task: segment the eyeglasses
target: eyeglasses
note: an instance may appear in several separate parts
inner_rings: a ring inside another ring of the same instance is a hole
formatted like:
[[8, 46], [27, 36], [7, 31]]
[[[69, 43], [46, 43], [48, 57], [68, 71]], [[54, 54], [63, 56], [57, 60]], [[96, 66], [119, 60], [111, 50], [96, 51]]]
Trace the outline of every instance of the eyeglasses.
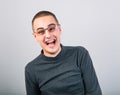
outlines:
[[41, 27], [37, 29], [37, 32], [35, 32], [37, 35], [41, 35], [45, 34], [46, 29], [47, 30], [51, 33], [55, 31], [57, 27], [58, 25], [59, 27], [59, 24], [55, 24], [51, 23], [53, 24], [49, 24], [47, 28], [45, 28]]

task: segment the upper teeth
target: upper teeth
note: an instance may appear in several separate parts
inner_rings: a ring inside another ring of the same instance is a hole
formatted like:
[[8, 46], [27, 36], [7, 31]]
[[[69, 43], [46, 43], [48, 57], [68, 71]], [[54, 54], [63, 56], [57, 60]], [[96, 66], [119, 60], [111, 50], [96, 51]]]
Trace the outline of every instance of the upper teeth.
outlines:
[[54, 40], [50, 40], [45, 43], [50, 43], [54, 42]]

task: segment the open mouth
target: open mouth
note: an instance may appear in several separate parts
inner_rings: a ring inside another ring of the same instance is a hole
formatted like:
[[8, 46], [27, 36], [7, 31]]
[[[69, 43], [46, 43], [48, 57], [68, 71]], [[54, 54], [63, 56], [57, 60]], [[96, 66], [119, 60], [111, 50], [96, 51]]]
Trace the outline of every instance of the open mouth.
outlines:
[[52, 47], [54, 47], [56, 42], [56, 40], [54, 39], [50, 40], [49, 40], [45, 42], [47, 46]]

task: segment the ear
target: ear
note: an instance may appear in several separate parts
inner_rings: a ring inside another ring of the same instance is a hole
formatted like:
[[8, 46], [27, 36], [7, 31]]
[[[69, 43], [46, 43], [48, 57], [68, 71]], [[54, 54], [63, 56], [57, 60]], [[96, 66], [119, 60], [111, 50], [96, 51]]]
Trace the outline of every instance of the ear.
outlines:
[[38, 38], [36, 34], [36, 33], [33, 32], [32, 34], [36, 41], [38, 42]]
[[59, 26], [59, 28], [60, 34], [62, 32], [62, 28], [60, 24]]
[[35, 39], [36, 39], [36, 35], [37, 36], [34, 32], [32, 34]]

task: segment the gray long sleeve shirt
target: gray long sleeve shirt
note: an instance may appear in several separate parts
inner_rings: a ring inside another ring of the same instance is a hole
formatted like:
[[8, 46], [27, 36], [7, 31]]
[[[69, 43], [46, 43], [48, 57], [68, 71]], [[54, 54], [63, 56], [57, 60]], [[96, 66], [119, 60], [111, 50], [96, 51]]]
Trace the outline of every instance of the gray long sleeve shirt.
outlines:
[[102, 95], [102, 94], [98, 81], [91, 59], [88, 52], [85, 48], [79, 46], [75, 47], [69, 46], [62, 46], [62, 49], [60, 53], [55, 57], [47, 57], [42, 54], [44, 53], [42, 53], [36, 58], [28, 64], [26, 65], [25, 70], [25, 75], [26, 89], [27, 95]]

